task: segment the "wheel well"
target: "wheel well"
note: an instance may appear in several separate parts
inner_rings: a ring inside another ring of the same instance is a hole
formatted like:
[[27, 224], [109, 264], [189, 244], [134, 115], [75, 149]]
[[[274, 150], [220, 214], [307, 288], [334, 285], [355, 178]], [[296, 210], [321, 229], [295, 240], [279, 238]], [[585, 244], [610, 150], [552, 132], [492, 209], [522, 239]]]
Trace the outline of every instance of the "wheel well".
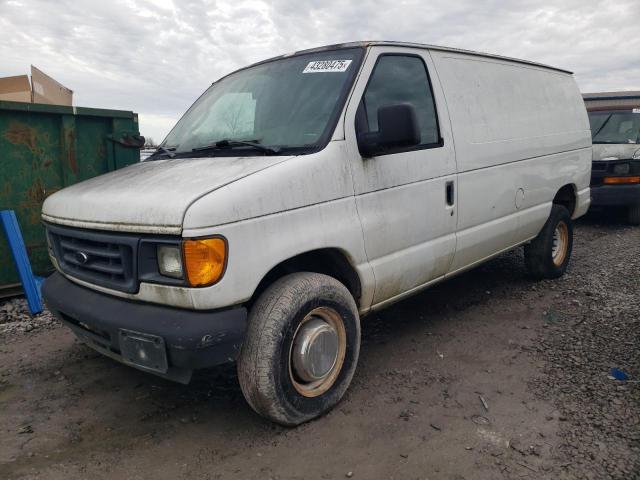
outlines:
[[569, 212], [571, 216], [573, 216], [576, 204], [576, 199], [575, 186], [571, 184], [567, 184], [562, 187], [556, 194], [553, 200], [553, 204], [561, 205], [566, 207]]
[[290, 273], [303, 272], [311, 272], [324, 274], [333, 277], [345, 285], [352, 295], [358, 305], [361, 293], [361, 286], [359, 276], [345, 254], [340, 250], [333, 248], [327, 248], [305, 252], [282, 262], [271, 269], [262, 279], [248, 303], [251, 306], [266, 288], [276, 280]]

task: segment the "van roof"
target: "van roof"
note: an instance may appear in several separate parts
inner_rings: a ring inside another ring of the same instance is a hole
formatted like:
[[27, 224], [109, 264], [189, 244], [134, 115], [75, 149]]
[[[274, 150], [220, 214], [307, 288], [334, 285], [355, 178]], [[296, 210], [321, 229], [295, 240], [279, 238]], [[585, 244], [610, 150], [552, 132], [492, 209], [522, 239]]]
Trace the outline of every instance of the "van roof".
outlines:
[[629, 99], [640, 100], [640, 91], [611, 91], [607, 92], [602, 92], [584, 93], [582, 94], [585, 101], [590, 100], [608, 100]]
[[619, 110], [626, 110], [640, 108], [640, 91], [610, 91], [608, 92], [602, 92], [584, 93], [583, 98], [588, 111]]
[[573, 72], [544, 64], [520, 59], [468, 50], [434, 45], [407, 42], [389, 41], [360, 41], [358, 42], [352, 42], [328, 45], [309, 49], [302, 50], [278, 56], [256, 63], [251, 66], [272, 61], [277, 59], [289, 57], [295, 55], [347, 48], [377, 46], [391, 46], [452, 52], [489, 58], [493, 58], [503, 60], [539, 67], [573, 75]]

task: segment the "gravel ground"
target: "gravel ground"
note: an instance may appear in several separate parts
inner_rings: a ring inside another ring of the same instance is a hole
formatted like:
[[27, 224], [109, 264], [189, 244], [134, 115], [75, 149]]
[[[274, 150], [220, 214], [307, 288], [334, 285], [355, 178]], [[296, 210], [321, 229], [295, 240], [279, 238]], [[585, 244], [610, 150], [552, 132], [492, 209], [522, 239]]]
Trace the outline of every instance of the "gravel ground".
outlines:
[[[538, 395], [555, 403], [560, 411], [562, 443], [559, 448], [571, 460], [567, 469], [569, 477], [594, 479], [615, 478], [619, 479], [640, 478], [640, 340], [640, 229], [620, 226], [602, 217], [592, 217], [590, 228], [580, 228], [576, 240], [577, 254], [570, 273], [558, 282], [542, 282], [538, 288], [557, 291], [545, 316], [545, 329], [536, 345], [536, 354], [546, 360], [543, 377], [531, 382]], [[632, 382], [617, 381], [609, 375], [611, 368], [617, 368], [628, 374]]]
[[[366, 319], [363, 323], [363, 344], [358, 372], [343, 402], [325, 417], [295, 429], [277, 427], [256, 416], [243, 401], [232, 366], [199, 373], [189, 387], [170, 383], [105, 359], [78, 342], [46, 313], [30, 318], [23, 299], [0, 303], [0, 456], [0, 479], [220, 478], [292, 479], [296, 478], [527, 479], [640, 479], [640, 276], [640, 231], [603, 216], [592, 216], [576, 224], [573, 262], [562, 279], [535, 283], [526, 277], [519, 249]], [[612, 367], [627, 373], [629, 381], [614, 380], [610, 375]]]
[[33, 317], [29, 311], [25, 298], [16, 298], [8, 300], [0, 301], [0, 338], [18, 334], [26, 334], [37, 330], [41, 330], [58, 327], [58, 324], [53, 315], [46, 309], [41, 313]]

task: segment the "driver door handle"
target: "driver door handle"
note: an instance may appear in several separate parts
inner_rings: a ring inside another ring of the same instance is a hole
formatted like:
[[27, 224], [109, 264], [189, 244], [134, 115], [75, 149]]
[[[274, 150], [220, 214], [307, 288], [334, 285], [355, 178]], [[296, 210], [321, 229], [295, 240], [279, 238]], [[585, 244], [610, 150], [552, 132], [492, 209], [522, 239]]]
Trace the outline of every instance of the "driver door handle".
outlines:
[[446, 186], [445, 188], [446, 192], [445, 195], [446, 205], [450, 207], [454, 206], [455, 200], [455, 198], [454, 181], [452, 180], [446, 182]]

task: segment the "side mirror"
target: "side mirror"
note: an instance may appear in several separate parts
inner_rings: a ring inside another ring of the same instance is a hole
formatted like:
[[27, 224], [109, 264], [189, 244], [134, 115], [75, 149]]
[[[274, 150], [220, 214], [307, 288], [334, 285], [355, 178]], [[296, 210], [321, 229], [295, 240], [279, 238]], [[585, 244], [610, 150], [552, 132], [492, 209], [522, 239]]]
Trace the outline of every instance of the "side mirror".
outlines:
[[358, 135], [358, 144], [359, 150], [363, 157], [371, 157], [390, 150], [418, 145], [420, 144], [421, 138], [415, 108], [410, 104], [406, 103], [398, 104], [379, 107], [377, 112], [378, 122], [378, 131], [365, 133]]

